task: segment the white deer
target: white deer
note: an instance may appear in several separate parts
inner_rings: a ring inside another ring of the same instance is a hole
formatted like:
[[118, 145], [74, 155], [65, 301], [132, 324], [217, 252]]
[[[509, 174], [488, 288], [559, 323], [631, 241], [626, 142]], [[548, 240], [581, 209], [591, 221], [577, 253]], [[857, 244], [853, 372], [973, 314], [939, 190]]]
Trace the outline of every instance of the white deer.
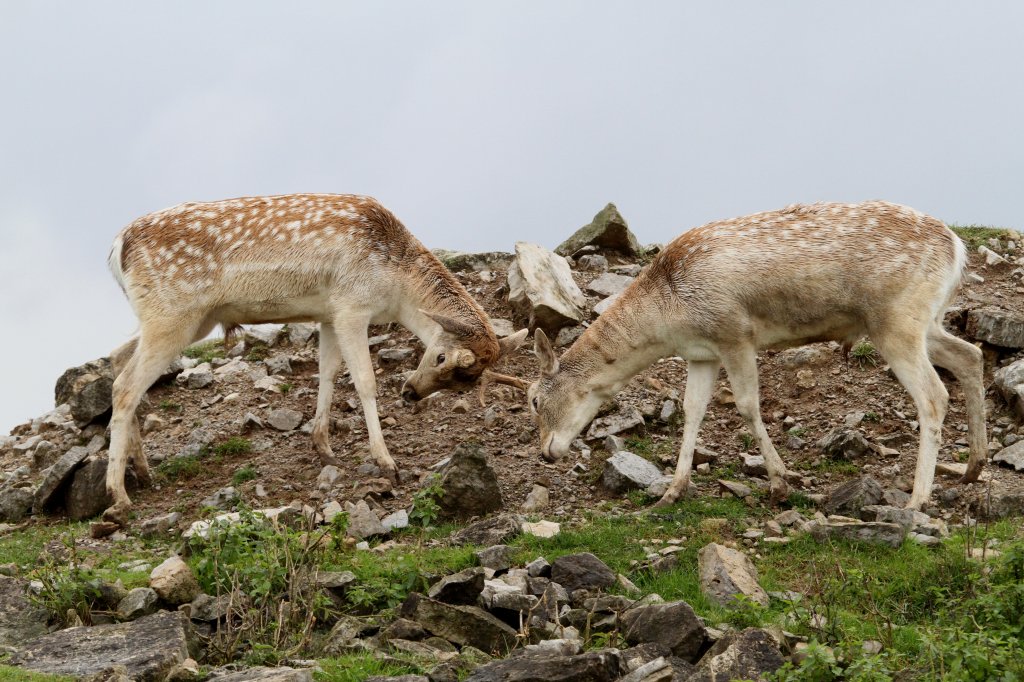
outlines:
[[721, 367], [725, 368], [739, 412], [757, 441], [769, 474], [773, 503], [787, 495], [786, 468], [771, 442], [760, 415], [756, 351], [830, 340], [850, 344], [868, 335], [916, 403], [921, 434], [913, 492], [907, 505], [918, 510], [930, 495], [948, 395], [932, 364], [948, 369], [962, 385], [968, 414], [970, 457], [964, 481], [976, 481], [987, 458], [982, 351], [942, 329], [943, 314], [956, 294], [967, 259], [963, 242], [941, 222], [907, 207], [875, 201], [858, 204], [818, 203], [711, 223], [684, 233], [668, 245], [620, 297], [558, 360], [543, 332], [537, 331], [535, 345], [543, 376], [529, 388], [528, 398], [538, 421], [543, 455], [550, 460], [566, 455], [573, 439], [627, 380], [661, 357], [679, 355], [689, 362], [684, 402], [685, 425], [675, 476], [659, 505], [674, 503], [687, 490], [697, 434]]
[[149, 472], [134, 411], [145, 392], [186, 345], [205, 337], [218, 324], [229, 330], [244, 323], [315, 321], [320, 323], [319, 392], [311, 436], [323, 463], [335, 463], [329, 440], [329, 414], [335, 377], [344, 358], [363, 407], [371, 454], [385, 474], [396, 480], [397, 468], [384, 443], [377, 410], [375, 376], [368, 348], [368, 325], [398, 321], [422, 340], [427, 348], [419, 365], [402, 390], [405, 397], [415, 399], [443, 388], [467, 388], [483, 376], [488, 380], [516, 384], [516, 379], [492, 373], [489, 367], [524, 341], [527, 329], [499, 341], [486, 314], [448, 270], [390, 212], [370, 197], [326, 194], [303, 194], [184, 204], [138, 218], [116, 236], [108, 262], [140, 321], [140, 333], [112, 354], [115, 374], [111, 436], [106, 488], [114, 503], [103, 516], [122, 525], [131, 503], [124, 486], [125, 465], [130, 454], [139, 481], [148, 482]]

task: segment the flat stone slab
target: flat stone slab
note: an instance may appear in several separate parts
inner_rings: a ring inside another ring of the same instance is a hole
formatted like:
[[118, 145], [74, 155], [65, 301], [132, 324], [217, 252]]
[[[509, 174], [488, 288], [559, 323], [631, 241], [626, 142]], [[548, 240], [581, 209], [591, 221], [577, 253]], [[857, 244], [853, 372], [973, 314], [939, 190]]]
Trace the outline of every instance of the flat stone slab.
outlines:
[[162, 611], [129, 623], [72, 628], [39, 637], [26, 643], [10, 660], [13, 665], [40, 672], [79, 678], [111, 671], [116, 666], [124, 666], [129, 679], [145, 682], [163, 681], [172, 668], [184, 661], [189, 656], [186, 640], [187, 617], [181, 612]]
[[57, 460], [47, 472], [43, 480], [34, 493], [33, 504], [33, 513], [41, 513], [73, 471], [89, 456], [90, 452], [86, 447], [76, 446], [71, 448]]
[[994, 462], [1002, 463], [1013, 468], [1017, 471], [1024, 471], [1024, 439], [998, 452], [993, 458]]

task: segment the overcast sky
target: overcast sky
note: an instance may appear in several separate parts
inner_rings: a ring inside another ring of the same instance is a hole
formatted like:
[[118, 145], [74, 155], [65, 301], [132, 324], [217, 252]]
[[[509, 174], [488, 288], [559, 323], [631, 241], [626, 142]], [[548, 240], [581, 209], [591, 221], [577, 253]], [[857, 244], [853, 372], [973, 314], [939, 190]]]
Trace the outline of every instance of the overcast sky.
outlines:
[[63, 369], [106, 354], [133, 334], [136, 320], [106, 268], [106, 255], [116, 231], [139, 215], [184, 201], [294, 192], [365, 193], [378, 198], [430, 247], [509, 251], [518, 239], [553, 247], [613, 200], [643, 243], [663, 241], [704, 222], [802, 202], [880, 198], [907, 204], [948, 221], [1023, 228], [1024, 114], [1024, 2], [995, 2], [582, 2], [56, 2], [0, 0], [0, 377], [0, 433], [52, 407], [53, 383]]

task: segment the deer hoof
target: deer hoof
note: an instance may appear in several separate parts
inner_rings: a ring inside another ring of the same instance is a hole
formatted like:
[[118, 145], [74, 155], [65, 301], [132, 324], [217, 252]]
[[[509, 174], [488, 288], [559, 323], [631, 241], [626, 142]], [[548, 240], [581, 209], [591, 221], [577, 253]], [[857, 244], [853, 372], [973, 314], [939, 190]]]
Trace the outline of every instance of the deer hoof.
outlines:
[[132, 504], [122, 502], [113, 505], [103, 512], [102, 518], [104, 521], [116, 524], [121, 527], [127, 526], [128, 515]]
[[774, 506], [784, 501], [789, 497], [790, 491], [789, 485], [782, 479], [777, 479], [779, 480], [772, 481], [770, 487], [770, 503]]

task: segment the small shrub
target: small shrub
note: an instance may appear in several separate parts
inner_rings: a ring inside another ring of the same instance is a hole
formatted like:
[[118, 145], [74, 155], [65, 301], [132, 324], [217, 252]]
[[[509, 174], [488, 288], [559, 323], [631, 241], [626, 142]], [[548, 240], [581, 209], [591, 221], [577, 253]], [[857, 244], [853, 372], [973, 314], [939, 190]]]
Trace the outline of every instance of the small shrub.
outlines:
[[445, 493], [441, 485], [441, 479], [438, 474], [434, 474], [426, 485], [413, 495], [413, 505], [410, 514], [410, 520], [424, 527], [431, 526], [439, 517], [441, 509], [439, 501]]
[[186, 348], [182, 354], [187, 357], [195, 359], [201, 363], [205, 362], [209, 362], [216, 358], [225, 358], [224, 339], [211, 339], [209, 340], [200, 342]]
[[181, 412], [183, 408], [181, 404], [170, 400], [164, 399], [159, 404], [159, 409], [166, 411], [170, 411]]
[[754, 446], [755, 442], [754, 435], [745, 432], [739, 436], [740, 440], [741, 446], [744, 451], [748, 451]]
[[294, 385], [290, 383], [279, 383], [278, 387], [282, 395], [287, 395], [294, 387]]
[[877, 412], [869, 411], [864, 414], [864, 421], [873, 423], [877, 423], [881, 421], [881, 417]]
[[873, 367], [877, 366], [880, 358], [875, 348], [871, 342], [867, 341], [861, 341], [852, 348], [850, 354], [861, 369], [870, 364]]
[[191, 479], [202, 473], [201, 455], [186, 455], [188, 456], [174, 457], [166, 459], [157, 466], [156, 470], [159, 475], [170, 481], [185, 480]]
[[250, 465], [246, 465], [235, 472], [232, 477], [232, 484], [235, 486], [240, 486], [241, 484], [254, 479], [258, 477], [258, 473], [254, 467]]
[[270, 348], [263, 344], [254, 344], [246, 356], [246, 360], [251, 362], [264, 361], [270, 354]]
[[252, 449], [252, 445], [249, 440], [241, 437], [233, 437], [218, 444], [213, 447], [213, 453], [219, 456], [234, 456], [249, 453]]

